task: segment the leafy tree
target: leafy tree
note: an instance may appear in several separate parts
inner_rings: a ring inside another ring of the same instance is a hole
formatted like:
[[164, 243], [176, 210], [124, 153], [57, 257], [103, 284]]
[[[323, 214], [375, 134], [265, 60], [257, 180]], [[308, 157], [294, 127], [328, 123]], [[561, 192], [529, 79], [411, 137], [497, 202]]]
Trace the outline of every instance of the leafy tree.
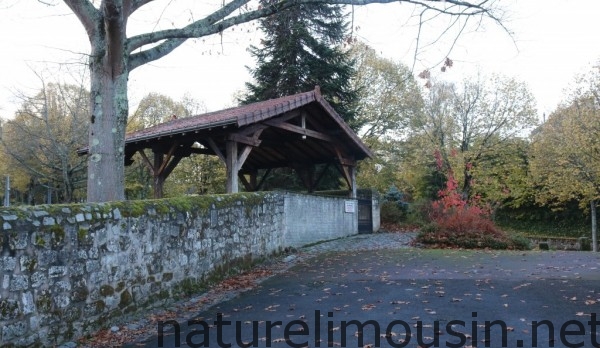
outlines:
[[524, 206], [532, 206], [535, 201], [535, 189], [532, 184], [529, 174], [529, 163], [530, 143], [528, 139], [515, 137], [505, 140], [503, 146], [494, 147], [481, 156], [481, 165], [472, 167], [472, 175], [474, 179], [472, 183], [473, 191], [478, 193], [487, 202], [493, 206], [494, 213], [497, 208], [517, 209]]
[[405, 146], [403, 138], [407, 137], [409, 121], [422, 112], [423, 102], [420, 89], [409, 68], [404, 65], [377, 55], [375, 51], [363, 43], [354, 43], [350, 52], [353, 59], [356, 63], [356, 72], [352, 82], [355, 89], [359, 91], [358, 110], [358, 123], [362, 125], [358, 132], [362, 139], [376, 154], [375, 158], [361, 161], [358, 168], [357, 179], [359, 186], [376, 188], [380, 192], [385, 192], [391, 185], [399, 185], [406, 189], [405, 184], [401, 178], [401, 161]]
[[596, 205], [600, 195], [600, 132], [599, 111], [600, 101], [595, 94], [595, 89], [590, 92], [581, 94], [569, 103], [561, 106], [551, 114], [548, 120], [538, 131], [534, 138], [531, 171], [539, 190], [536, 200], [544, 204], [559, 204], [575, 199], [579, 201], [582, 208], [589, 204], [592, 220], [592, 228], [593, 250], [597, 251]]
[[[341, 6], [322, 3], [304, 3], [279, 12], [273, 16], [266, 17], [260, 20], [261, 27], [265, 34], [261, 47], [251, 46], [250, 51], [258, 63], [255, 69], [250, 69], [254, 82], [245, 83], [249, 93], [242, 99], [243, 104], [266, 100], [308, 91], [319, 85], [322, 94], [348, 123], [354, 122], [357, 94], [350, 84], [353, 73], [353, 63], [349, 55], [341, 48], [348, 36], [346, 16]], [[273, 4], [273, 0], [262, 0], [261, 5], [267, 7]]]
[[401, 170], [400, 162], [401, 158], [402, 143], [398, 141], [380, 141], [376, 139], [364, 139], [365, 142], [374, 153], [375, 157], [371, 159], [366, 159], [359, 162], [358, 167], [356, 180], [359, 187], [367, 187], [376, 189], [378, 192], [383, 193], [392, 185], [399, 185]]
[[49, 83], [44, 85], [40, 92], [32, 97], [25, 97], [21, 106], [15, 115], [14, 119], [8, 121], [3, 125], [2, 142], [5, 151], [9, 156], [11, 165], [20, 168], [28, 174], [27, 179], [21, 178], [27, 180], [28, 197], [27, 202], [33, 204], [33, 192], [37, 186], [42, 185], [48, 188], [59, 192], [58, 201], [69, 202], [85, 197], [84, 187], [86, 178], [86, 159], [78, 156], [76, 150], [85, 144], [89, 117], [88, 101], [90, 92], [79, 86]]
[[425, 111], [422, 118], [414, 119], [412, 125], [413, 131], [422, 136], [419, 140], [427, 139], [429, 145], [425, 147], [431, 153], [437, 153], [439, 165], [445, 173], [451, 174], [461, 183], [460, 188], [466, 199], [472, 196], [474, 184], [477, 180], [475, 173], [485, 173], [503, 149], [515, 142], [517, 138], [525, 136], [525, 132], [536, 124], [536, 115], [534, 98], [524, 83], [512, 79], [499, 76], [493, 76], [484, 83], [481, 78], [477, 79], [465, 80], [459, 85], [441, 82], [433, 84], [426, 93], [425, 104]]
[[226, 171], [225, 166], [218, 157], [205, 155], [193, 155], [183, 159], [173, 171], [165, 183], [165, 190], [168, 196], [174, 196], [184, 194], [212, 194], [225, 193], [226, 189]]
[[[81, 22], [89, 38], [91, 48], [89, 62], [91, 82], [91, 111], [89, 135], [88, 185], [87, 192], [89, 201], [101, 201], [120, 200], [124, 198], [124, 142], [128, 111], [128, 96], [127, 83], [130, 73], [135, 69], [165, 56], [191, 38], [198, 38], [219, 33], [230, 27], [274, 14], [300, 4], [317, 3], [362, 5], [370, 3], [387, 3], [391, 0], [316, 0], [312, 1], [296, 0], [279, 1], [255, 8], [249, 7], [249, 0], [234, 0], [224, 3], [217, 9], [205, 16], [191, 12], [191, 21], [180, 27], [162, 30], [152, 29], [148, 32], [127, 36], [127, 23], [132, 15], [145, 6], [154, 2], [147, 0], [106, 0], [102, 1], [82, 0], [63, 0]], [[419, 7], [421, 13], [420, 18], [441, 15], [467, 19], [463, 21], [453, 21], [451, 25], [465, 26], [470, 18], [477, 19], [489, 18], [500, 24], [500, 17], [494, 1], [476, 2], [457, 0], [448, 0], [441, 2], [434, 0], [409, 1]]]
[[174, 116], [178, 118], [187, 117], [189, 112], [183, 104], [175, 101], [170, 97], [154, 92], [153, 92], [143, 97], [134, 113], [128, 118], [127, 131], [135, 131], [154, 126], [169, 120]]
[[410, 69], [405, 65], [380, 56], [371, 48], [365, 44], [359, 42], [354, 44], [350, 52], [352, 58], [355, 62], [355, 72], [352, 82], [353, 88], [359, 92], [358, 107], [359, 113], [357, 122], [362, 125], [358, 131], [359, 135], [365, 140], [377, 139], [387, 141], [407, 136], [410, 120], [417, 118], [423, 110], [423, 99], [421, 95], [421, 90]]
[[5, 150], [4, 145], [0, 149], [0, 171], [3, 175], [0, 179], [0, 196], [2, 196], [4, 201], [6, 190], [7, 178], [8, 176], [9, 191], [9, 204], [32, 204], [35, 202], [34, 195], [35, 191], [33, 186], [31, 184], [31, 179], [28, 172], [24, 170], [22, 166], [15, 165], [14, 161]]
[[439, 170], [434, 157], [435, 149], [426, 137], [421, 134], [413, 133], [398, 145], [397, 150], [398, 155], [397, 160], [398, 180], [396, 184], [399, 189], [407, 194], [414, 201], [428, 201], [437, 199], [439, 190], [442, 189], [446, 181], [446, 174]]
[[[165, 190], [168, 196], [175, 196], [190, 193], [206, 194], [211, 193], [223, 193], [225, 186], [225, 173], [224, 164], [215, 156], [194, 155], [182, 159], [170, 175], [165, 184]], [[127, 127], [132, 131], [149, 127], [170, 120], [174, 115], [178, 118], [184, 118], [206, 112], [204, 104], [195, 100], [189, 96], [185, 96], [181, 101], [176, 101], [167, 96], [156, 93], [151, 93], [142, 98]], [[140, 154], [133, 155], [134, 164], [126, 168], [126, 189], [127, 197], [140, 199], [152, 197], [152, 175]], [[149, 150], [145, 155], [150, 158]]]

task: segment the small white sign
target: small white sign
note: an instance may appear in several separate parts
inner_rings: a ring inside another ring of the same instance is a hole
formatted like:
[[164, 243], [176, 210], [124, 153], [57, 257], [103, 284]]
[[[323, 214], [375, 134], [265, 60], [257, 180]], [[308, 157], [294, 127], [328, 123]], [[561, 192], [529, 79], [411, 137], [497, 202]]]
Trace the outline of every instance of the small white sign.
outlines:
[[345, 201], [345, 213], [355, 213], [355, 202], [353, 201]]

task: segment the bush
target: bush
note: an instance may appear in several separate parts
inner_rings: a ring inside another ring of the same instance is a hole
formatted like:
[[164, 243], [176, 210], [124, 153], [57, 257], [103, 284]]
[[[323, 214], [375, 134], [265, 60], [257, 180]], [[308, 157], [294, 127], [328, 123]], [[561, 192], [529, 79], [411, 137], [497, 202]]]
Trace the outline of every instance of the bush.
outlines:
[[511, 247], [512, 245], [511, 249], [520, 250], [527, 250], [531, 249], [530, 243], [531, 243], [529, 239], [521, 235], [515, 234], [510, 234], [509, 236]]
[[466, 248], [471, 249], [478, 248], [501, 249], [529, 249], [529, 243], [517, 238], [513, 239], [506, 233], [497, 228], [489, 216], [489, 209], [479, 206], [477, 200], [468, 202], [457, 192], [457, 184], [453, 177], [449, 176], [446, 189], [439, 192], [440, 199], [431, 203], [428, 212], [431, 223], [422, 229], [417, 238], [417, 242], [429, 246], [449, 248]]
[[406, 222], [408, 213], [408, 204], [404, 200], [404, 194], [399, 191], [395, 186], [391, 186], [388, 191], [384, 196], [383, 194], [383, 199], [380, 208], [381, 219], [382, 223], [399, 224], [397, 223]]
[[416, 239], [417, 242], [422, 244], [427, 247], [442, 248], [486, 249], [503, 250], [503, 249], [520, 250], [529, 250], [530, 248], [528, 240], [521, 237], [516, 238], [503, 233], [491, 235], [484, 232], [473, 231], [461, 233], [453, 233], [442, 230], [434, 224], [430, 224], [421, 230]]
[[380, 215], [382, 223], [391, 223], [396, 224], [405, 221], [407, 216], [407, 211], [401, 208], [394, 202], [384, 201], [380, 207]]

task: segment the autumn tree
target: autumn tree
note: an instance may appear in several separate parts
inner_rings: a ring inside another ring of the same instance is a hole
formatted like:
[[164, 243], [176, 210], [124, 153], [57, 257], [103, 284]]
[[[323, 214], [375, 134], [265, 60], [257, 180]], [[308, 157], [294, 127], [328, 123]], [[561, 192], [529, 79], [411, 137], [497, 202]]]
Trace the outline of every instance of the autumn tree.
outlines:
[[[153, 27], [147, 32], [128, 35], [128, 20], [140, 9], [155, 2], [148, 0], [105, 0], [101, 1], [83, 0], [63, 0], [82, 24], [90, 41], [89, 63], [91, 82], [91, 113], [88, 146], [88, 201], [99, 201], [122, 200], [124, 196], [124, 142], [128, 111], [128, 95], [127, 82], [132, 71], [146, 64], [166, 56], [189, 39], [202, 37], [219, 33], [233, 26], [278, 13], [297, 5], [315, 3], [364, 5], [370, 3], [388, 3], [392, 0], [286, 0], [255, 7], [249, 0], [239, 0], [225, 1], [217, 8], [207, 13], [191, 13], [189, 22], [171, 29], [157, 30]], [[501, 23], [501, 14], [493, 1], [476, 2], [459, 0], [420, 0], [406, 2], [415, 5], [421, 20], [441, 15], [465, 20], [453, 20], [450, 25], [464, 27], [471, 17], [477, 22], [483, 19], [489, 19]]]
[[[193, 155], [182, 159], [169, 176], [169, 178], [165, 183], [165, 191], [167, 196], [174, 196], [189, 193], [205, 194], [210, 193], [224, 193], [225, 186], [225, 167], [217, 156], [199, 155]], [[128, 131], [133, 131], [142, 129], [166, 122], [174, 117], [183, 118], [205, 113], [206, 109], [203, 103], [187, 95], [177, 101], [167, 96], [157, 93], [150, 93], [142, 98], [129, 120]], [[141, 155], [137, 153], [133, 156], [133, 164], [125, 168], [126, 178], [126, 194], [129, 199], [141, 199], [152, 197], [152, 174]], [[150, 159], [150, 153], [145, 154]]]
[[185, 194], [219, 194], [226, 193], [226, 169], [224, 164], [217, 156], [203, 155], [193, 155], [183, 159], [173, 171], [165, 183], [165, 188], [166, 196], [170, 197]]
[[537, 122], [534, 98], [525, 84], [514, 79], [500, 76], [493, 76], [484, 80], [482, 77], [466, 80], [459, 84], [436, 82], [425, 92], [425, 108], [421, 118], [414, 119], [412, 123], [413, 130], [420, 140], [427, 139], [429, 146], [423, 148], [430, 152], [429, 156], [433, 156], [433, 151], [439, 151], [442, 170], [449, 173], [460, 182], [460, 188], [466, 199], [473, 195], [473, 185], [479, 178], [474, 177], [476, 172], [484, 173], [494, 162], [502, 148], [510, 146], [517, 138], [526, 136], [528, 132]]
[[[0, 172], [3, 174], [0, 178], [0, 194], [3, 198], [3, 203], [7, 192], [8, 194], [8, 204], [32, 204], [34, 201], [35, 187], [32, 187], [31, 183], [31, 179], [28, 172], [23, 169], [22, 166], [15, 165], [14, 161], [5, 150], [4, 146], [0, 146]], [[8, 183], [8, 190], [6, 190], [6, 186]]]
[[142, 98], [133, 114], [129, 115], [127, 126], [127, 131], [130, 132], [139, 130], [154, 126], [167, 121], [174, 117], [179, 118], [190, 116], [192, 112], [187, 110], [183, 103], [177, 102], [168, 96], [160, 94], [161, 93], [152, 92]]
[[357, 106], [358, 116], [357, 123], [362, 125], [357, 132], [362, 139], [376, 154], [375, 158], [363, 160], [359, 165], [357, 180], [359, 186], [376, 188], [381, 192], [385, 192], [394, 184], [404, 189], [401, 178], [401, 159], [404, 155], [405, 147], [405, 139], [408, 134], [410, 121], [423, 111], [423, 101], [420, 88], [410, 69], [403, 64], [380, 56], [371, 48], [365, 44], [359, 42], [354, 44], [350, 52], [355, 64], [356, 71], [351, 83], [359, 93], [359, 97]]
[[85, 197], [86, 159], [78, 156], [76, 150], [85, 144], [89, 118], [89, 92], [81, 86], [48, 83], [43, 85], [41, 91], [32, 97], [24, 97], [23, 101], [14, 118], [5, 122], [2, 131], [2, 144], [12, 166], [20, 168], [27, 173], [29, 197], [26, 201], [30, 204], [34, 203], [32, 195], [36, 186], [43, 185], [48, 188], [59, 192], [59, 200], [63, 202], [69, 202]]
[[592, 222], [593, 251], [597, 251], [596, 205], [600, 195], [600, 126], [600, 102], [598, 90], [594, 89], [580, 94], [570, 101], [561, 106], [550, 115], [547, 122], [541, 126], [534, 136], [531, 164], [531, 169], [535, 184], [538, 189], [536, 199], [540, 204], [555, 205], [575, 200], [579, 201], [582, 208], [589, 206]]
[[[188, 112], [184, 106], [167, 96], [154, 92], [147, 95], [142, 98], [133, 114], [129, 117], [127, 127], [127, 132], [132, 132], [154, 126], [167, 121], [174, 117], [186, 117]], [[144, 199], [152, 196], [152, 183], [153, 177], [151, 172], [148, 168], [140, 154], [136, 153], [133, 157], [133, 164], [125, 168], [125, 191], [127, 199]]]
[[375, 50], [363, 43], [357, 42], [353, 46], [350, 52], [352, 58], [355, 62], [355, 73], [351, 82], [354, 89], [358, 91], [359, 95], [357, 107], [359, 111], [358, 120], [362, 127], [357, 131], [363, 140], [374, 139], [383, 139], [402, 138], [407, 135], [411, 120], [419, 117], [423, 107], [423, 100], [420, 87], [409, 67], [404, 64], [378, 55]]
[[522, 137], [512, 137], [503, 142], [503, 146], [494, 147], [481, 156], [481, 161], [484, 165], [473, 166], [471, 171], [472, 177], [477, 179], [473, 181], [473, 191], [477, 192], [483, 199], [495, 208], [517, 209], [531, 206], [535, 200], [535, 188], [532, 184], [529, 176], [530, 166], [529, 159], [531, 144], [528, 138]]

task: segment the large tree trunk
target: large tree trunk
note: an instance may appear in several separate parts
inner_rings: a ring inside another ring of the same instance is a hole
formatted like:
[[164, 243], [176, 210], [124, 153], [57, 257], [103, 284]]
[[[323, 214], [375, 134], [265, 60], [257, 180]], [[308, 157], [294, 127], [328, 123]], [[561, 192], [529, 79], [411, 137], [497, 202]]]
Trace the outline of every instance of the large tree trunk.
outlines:
[[108, 73], [101, 71], [92, 71], [92, 112], [89, 136], [89, 149], [87, 198], [88, 202], [100, 202], [120, 200], [124, 200], [124, 163], [123, 158], [125, 131], [128, 111], [127, 98], [127, 73], [122, 73], [114, 81]]
[[90, 59], [91, 83], [91, 118], [89, 136], [89, 149], [87, 195], [87, 202], [100, 202], [124, 200], [124, 144], [128, 110], [127, 84], [129, 72], [128, 65], [129, 55], [126, 49], [126, 39], [125, 34], [126, 18], [121, 8], [106, 3], [105, 16], [99, 28], [91, 38], [92, 53]]

